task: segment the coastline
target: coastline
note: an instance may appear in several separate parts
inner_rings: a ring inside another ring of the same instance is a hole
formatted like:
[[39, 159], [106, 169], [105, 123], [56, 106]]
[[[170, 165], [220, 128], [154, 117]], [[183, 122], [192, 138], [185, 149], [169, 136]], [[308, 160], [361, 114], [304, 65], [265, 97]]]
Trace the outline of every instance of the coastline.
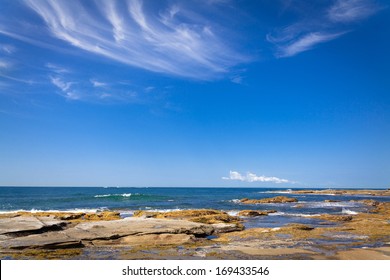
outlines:
[[[7, 259], [309, 259], [390, 259], [390, 202], [376, 201], [375, 197], [389, 196], [389, 190], [333, 190], [335, 194], [347, 197], [358, 194], [368, 195], [373, 198], [357, 201], [368, 207], [369, 211], [352, 215], [346, 213], [337, 215], [323, 214], [303, 216], [307, 219], [316, 219], [322, 221], [316, 226], [309, 224], [288, 224], [281, 227], [268, 228], [256, 227], [244, 227], [246, 219], [251, 217], [273, 215], [275, 211], [258, 211], [251, 209], [240, 211], [235, 217], [221, 210], [209, 209], [199, 209], [162, 212], [138, 211], [131, 217], [122, 217], [118, 211], [104, 211], [95, 213], [79, 212], [17, 212], [0, 215], [0, 259]], [[276, 202], [291, 203], [296, 200], [278, 196], [264, 200], [242, 198], [243, 203], [266, 206]], [[307, 190], [300, 194], [308, 194], [312, 190]], [[328, 189], [327, 194], [333, 193]]]

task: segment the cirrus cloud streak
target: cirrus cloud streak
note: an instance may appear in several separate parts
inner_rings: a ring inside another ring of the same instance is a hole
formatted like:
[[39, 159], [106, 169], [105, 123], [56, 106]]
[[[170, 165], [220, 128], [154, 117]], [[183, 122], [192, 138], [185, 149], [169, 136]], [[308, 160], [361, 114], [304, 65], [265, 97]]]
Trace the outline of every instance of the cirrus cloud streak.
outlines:
[[291, 57], [303, 52], [310, 50], [320, 44], [334, 40], [353, 30], [353, 24], [366, 18], [374, 14], [381, 9], [373, 0], [336, 0], [330, 5], [325, 5], [324, 7], [313, 10], [309, 5], [303, 5], [302, 14], [302, 19], [301, 19], [281, 28], [274, 28], [274, 30], [266, 35], [266, 40], [275, 45], [275, 56], [279, 58]]
[[[50, 36], [63, 41], [75, 47], [96, 55], [102, 56], [128, 65], [154, 72], [197, 79], [211, 79], [228, 73], [230, 68], [247, 60], [244, 56], [233, 50], [224, 38], [215, 33], [212, 21], [204, 19], [199, 15], [194, 15], [193, 10], [190, 14], [184, 5], [171, 5], [157, 10], [149, 8], [146, 4], [139, 0], [125, 1], [106, 1], [98, 0], [87, 4], [94, 6], [87, 8], [82, 1], [54, 1], [44, 0], [40, 1], [26, 0], [27, 6], [35, 12], [42, 20], [48, 31]], [[23, 35], [28, 38], [28, 33]]]

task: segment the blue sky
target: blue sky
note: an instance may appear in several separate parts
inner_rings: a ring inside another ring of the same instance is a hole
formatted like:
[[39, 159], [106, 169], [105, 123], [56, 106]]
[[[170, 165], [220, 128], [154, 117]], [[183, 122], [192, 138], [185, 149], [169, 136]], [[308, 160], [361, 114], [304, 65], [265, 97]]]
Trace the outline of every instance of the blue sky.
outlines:
[[375, 0], [258, 0], [140, 1], [97, 1], [1, 0], [0, 8], [0, 185], [127, 186], [162, 186], [297, 187], [390, 187], [390, 11], [387, 1]]

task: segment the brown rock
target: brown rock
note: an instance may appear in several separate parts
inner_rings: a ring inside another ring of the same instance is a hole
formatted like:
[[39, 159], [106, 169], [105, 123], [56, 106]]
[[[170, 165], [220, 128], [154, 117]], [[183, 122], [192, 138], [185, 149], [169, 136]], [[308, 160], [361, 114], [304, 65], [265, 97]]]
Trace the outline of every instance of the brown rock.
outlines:
[[381, 203], [377, 201], [372, 199], [368, 199], [364, 200], [358, 201], [368, 206], [376, 207], [377, 206]]
[[83, 216], [84, 221], [85, 220], [94, 221], [109, 221], [116, 220], [120, 219], [120, 214], [119, 212], [107, 211], [102, 211], [104, 212], [94, 213], [88, 213]]
[[[16, 249], [35, 248], [40, 248], [44, 249], [51, 248], [60, 248], [79, 247], [97, 240], [114, 240], [125, 237], [130, 236], [157, 235], [164, 234], [183, 234], [193, 236], [205, 237], [214, 233], [214, 228], [209, 225], [180, 220], [143, 219], [135, 218], [127, 218], [122, 220], [104, 221], [81, 223], [72, 228], [70, 228], [57, 232], [49, 232], [14, 238], [0, 241], [0, 247]], [[166, 242], [169, 238], [164, 239]]]
[[298, 230], [309, 231], [314, 229], [314, 227], [308, 225], [300, 224], [290, 224], [286, 226], [285, 229]]
[[327, 220], [327, 221], [340, 222], [347, 222], [352, 220], [353, 218], [353, 216], [351, 215], [338, 215], [324, 214], [322, 215], [321, 215], [313, 217], [313, 218]]
[[45, 231], [56, 230], [63, 228], [66, 224], [65, 222], [57, 220], [52, 217], [37, 217], [29, 216], [25, 217], [21, 216], [16, 216], [18, 217], [0, 219], [0, 234], [26, 235], [31, 234], [43, 232]]
[[251, 199], [245, 198], [240, 200], [241, 203], [246, 204], [253, 204], [270, 203], [288, 203], [295, 202], [299, 201], [295, 198], [288, 197], [284, 196], [276, 196], [278, 197], [259, 199]]
[[35, 217], [38, 219], [42, 219], [42, 217], [58, 219], [59, 220], [64, 220], [69, 221], [73, 223], [89, 221], [110, 220], [116, 220], [121, 218], [119, 212], [111, 211], [104, 211], [96, 213], [90, 213], [68, 212], [29, 212], [21, 211], [10, 215], [8, 214], [4, 215], [0, 215], [0, 219], [10, 217], [8, 218], [15, 217]]
[[58, 218], [62, 220], [73, 220], [80, 219], [82, 218], [84, 214], [82, 213], [68, 213], [70, 214], [65, 214], [60, 216], [56, 216], [56, 218]]
[[194, 222], [202, 223], [206, 224], [225, 223], [236, 223], [240, 221], [239, 217], [230, 216], [225, 212], [217, 210], [207, 209], [200, 209], [196, 210], [184, 210], [168, 212], [159, 212], [137, 211], [134, 213], [134, 217], [158, 218], [159, 219], [173, 219], [188, 220]]
[[[129, 245], [133, 246], [138, 245], [158, 246], [167, 245], [179, 245], [194, 242], [196, 238], [192, 235], [182, 234], [148, 234], [150, 235], [133, 236], [127, 236], [120, 239], [120, 244], [125, 245]], [[95, 243], [95, 241], [94, 244], [99, 245]]]
[[274, 213], [278, 211], [274, 210], [268, 210], [264, 211], [256, 210], [243, 210], [238, 213], [238, 216], [244, 216], [251, 217], [262, 216], [266, 216], [270, 213]]
[[336, 200], [328, 199], [324, 201], [327, 202], [331, 202], [329, 203], [336, 202], [340, 202], [340, 200]]
[[245, 227], [240, 223], [217, 223], [212, 225], [214, 229], [214, 230], [213, 234], [217, 234], [231, 232], [241, 231], [245, 229]]

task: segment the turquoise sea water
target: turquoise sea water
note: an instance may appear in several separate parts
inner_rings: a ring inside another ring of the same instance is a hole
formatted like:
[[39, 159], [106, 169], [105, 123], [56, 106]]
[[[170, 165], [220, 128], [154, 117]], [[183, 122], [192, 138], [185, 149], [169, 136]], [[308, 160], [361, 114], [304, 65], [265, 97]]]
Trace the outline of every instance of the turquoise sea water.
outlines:
[[[353, 214], [368, 211], [367, 206], [353, 200], [372, 198], [371, 196], [358, 196], [316, 195], [312, 194], [296, 195], [290, 193], [291, 189], [259, 188], [141, 188], [95, 187], [0, 187], [0, 212], [10, 212], [23, 210], [28, 211], [88, 211], [117, 210], [124, 216], [131, 216], [135, 210], [166, 211], [185, 209], [199, 209], [204, 208], [225, 210], [230, 214], [236, 215], [238, 211], [246, 209], [267, 210], [278, 210], [272, 215], [246, 219], [246, 227], [273, 227], [295, 222], [319, 225], [320, 221], [315, 219], [315, 215], [323, 213], [340, 214]], [[298, 198], [298, 203], [244, 205], [238, 202], [240, 198], [251, 198], [258, 199], [277, 196], [281, 195]], [[390, 201], [390, 197], [376, 197], [377, 200]], [[324, 202], [330, 199], [340, 202]]]

